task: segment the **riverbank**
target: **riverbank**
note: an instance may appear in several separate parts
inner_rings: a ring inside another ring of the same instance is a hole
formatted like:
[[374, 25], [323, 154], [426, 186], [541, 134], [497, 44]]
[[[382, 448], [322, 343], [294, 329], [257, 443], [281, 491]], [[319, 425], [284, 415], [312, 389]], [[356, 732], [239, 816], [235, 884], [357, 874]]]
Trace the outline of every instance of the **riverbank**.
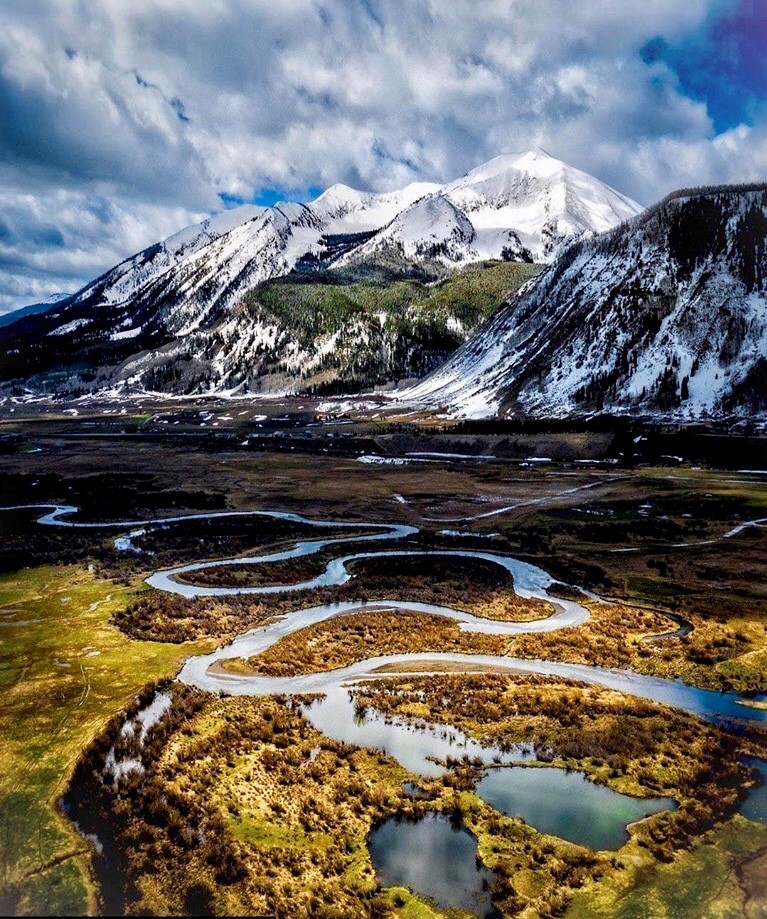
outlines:
[[132, 702], [136, 693], [149, 681], [174, 675], [186, 655], [211, 647], [207, 642], [186, 646], [132, 641], [110, 622], [112, 615], [132, 601], [136, 589], [118, 586], [79, 566], [35, 568], [0, 577], [0, 676], [3, 688], [3, 705], [0, 711], [0, 862], [2, 869], [2, 904], [9, 914], [92, 913], [96, 907], [96, 893], [90, 874], [91, 848], [59, 810], [58, 801], [83, 751], [102, 730], [117, 711]]

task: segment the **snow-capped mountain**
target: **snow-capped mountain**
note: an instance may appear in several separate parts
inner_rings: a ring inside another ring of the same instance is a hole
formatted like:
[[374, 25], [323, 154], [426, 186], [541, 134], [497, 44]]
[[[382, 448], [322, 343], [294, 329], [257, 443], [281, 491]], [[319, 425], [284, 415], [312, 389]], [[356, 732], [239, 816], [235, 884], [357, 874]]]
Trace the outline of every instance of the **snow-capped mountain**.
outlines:
[[541, 150], [498, 156], [455, 181], [434, 189], [397, 216], [367, 241], [342, 258], [340, 264], [352, 264], [396, 251], [413, 261], [435, 260], [445, 266], [500, 257], [541, 262], [548, 262], [563, 243], [586, 234], [603, 232], [637, 215], [642, 210], [638, 204], [593, 177], [558, 160]]
[[631, 221], [607, 233], [573, 243], [532, 283], [523, 288], [472, 338], [467, 341], [443, 367], [396, 398], [474, 418], [520, 412], [543, 416], [601, 411], [652, 412], [683, 417], [703, 417], [730, 412], [754, 413], [767, 411], [767, 185], [682, 191], [674, 194]]
[[10, 324], [25, 316], [35, 315], [51, 311], [55, 306], [63, 301], [70, 299], [71, 294], [67, 293], [56, 293], [49, 296], [43, 301], [29, 305], [5, 314], [0, 314], [0, 327]]
[[442, 188], [441, 193], [467, 216], [475, 228], [475, 248], [479, 257], [489, 258], [507, 244], [506, 235], [510, 229], [535, 261], [547, 262], [563, 241], [589, 233], [603, 232], [636, 215], [641, 209], [637, 203], [587, 174], [539, 150], [518, 154], [508, 154], [497, 157]]
[[640, 206], [589, 176], [540, 151], [499, 157], [446, 186], [415, 182], [398, 191], [378, 195], [336, 184], [308, 204], [282, 203], [266, 208], [248, 205], [225, 212], [186, 229], [125, 260], [44, 314], [12, 321], [0, 337], [0, 380], [21, 377], [86, 360], [92, 365], [112, 365], [228, 321], [248, 291], [264, 281], [294, 272], [355, 271], [381, 265], [388, 273], [425, 272], [433, 276], [486, 259], [548, 260], [564, 241], [612, 226], [641, 211]]
[[389, 193], [379, 194], [358, 191], [340, 183], [333, 185], [311, 202], [310, 206], [312, 210], [321, 220], [332, 222], [332, 228], [335, 233], [354, 233], [374, 230], [387, 225], [403, 210], [422, 198], [439, 192], [440, 186], [433, 183], [418, 182], [412, 183], [400, 190]]
[[374, 262], [379, 259], [398, 256], [415, 263], [427, 262], [449, 266], [478, 260], [479, 256], [472, 244], [476, 235], [472, 222], [447, 198], [438, 194], [433, 194], [421, 198], [394, 217], [391, 222], [349, 253], [341, 257], [337, 263], [339, 267]]

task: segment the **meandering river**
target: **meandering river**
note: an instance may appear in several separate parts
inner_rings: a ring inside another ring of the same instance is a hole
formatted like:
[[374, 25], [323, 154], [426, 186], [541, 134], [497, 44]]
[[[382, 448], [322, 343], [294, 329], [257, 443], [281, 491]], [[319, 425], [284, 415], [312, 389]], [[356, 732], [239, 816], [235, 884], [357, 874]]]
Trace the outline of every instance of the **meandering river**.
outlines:
[[[146, 581], [153, 588], [190, 597], [299, 593], [313, 588], [344, 584], [349, 580], [348, 562], [365, 558], [420, 555], [477, 558], [497, 565], [512, 574], [514, 591], [522, 598], [548, 601], [555, 609], [550, 617], [529, 622], [504, 622], [477, 617], [460, 610], [423, 603], [379, 599], [325, 604], [296, 610], [249, 631], [210, 654], [189, 658], [179, 674], [179, 680], [210, 691], [254, 695], [324, 693], [340, 697], [349, 696], [335, 691], [361, 679], [380, 679], [402, 674], [485, 669], [507, 672], [532, 673], [583, 681], [685, 710], [711, 721], [767, 722], [767, 711], [745, 704], [755, 698], [704, 690], [676, 681], [643, 675], [627, 670], [501, 656], [452, 653], [399, 654], [370, 658], [341, 669], [293, 677], [229, 674], [216, 665], [227, 659], [256, 657], [288, 634], [326, 619], [365, 609], [414, 610], [457, 620], [462, 630], [504, 635], [551, 631], [578, 626], [590, 618], [588, 608], [577, 601], [559, 598], [549, 593], [556, 580], [539, 566], [497, 553], [476, 550], [382, 551], [344, 555], [331, 560], [323, 573], [310, 580], [292, 584], [245, 587], [211, 587], [179, 582], [183, 575], [213, 567], [249, 565], [255, 567], [311, 555], [330, 545], [375, 540], [401, 540], [418, 532], [417, 526], [383, 522], [318, 520], [295, 513], [268, 510], [204, 512], [151, 519], [91, 522], [70, 519], [79, 509], [72, 505], [41, 504], [16, 506], [0, 510], [43, 509], [49, 511], [37, 519], [40, 525], [125, 530], [171, 525], [192, 520], [246, 517], [271, 517], [323, 529], [370, 530], [367, 534], [299, 541], [292, 548], [275, 553], [193, 563], [155, 572]], [[337, 733], [346, 735], [351, 729], [338, 708]], [[767, 695], [760, 695], [755, 701], [767, 701]]]
[[[317, 553], [334, 544], [406, 539], [419, 529], [405, 524], [314, 520], [299, 514], [276, 511], [227, 511], [198, 513], [148, 520], [99, 522], [71, 520], [78, 509], [71, 505], [20, 505], [12, 509], [44, 509], [39, 525], [132, 531], [214, 518], [271, 517], [327, 530], [354, 529], [355, 535], [299, 541], [290, 549], [268, 554], [192, 563], [154, 572], [146, 581], [152, 588], [189, 597], [281, 594], [343, 584], [350, 579], [348, 564], [361, 559], [415, 555], [481, 559], [510, 573], [515, 593], [523, 599], [547, 601], [554, 608], [550, 617], [529, 622], [508, 622], [485, 619], [457, 609], [425, 603], [380, 599], [330, 603], [301, 608], [250, 630], [209, 654], [188, 658], [177, 679], [208, 691], [239, 695], [319, 695], [318, 700], [304, 706], [304, 715], [315, 728], [337, 741], [383, 750], [411, 772], [429, 777], [441, 774], [451, 760], [467, 757], [492, 767], [477, 785], [477, 793], [503, 812], [523, 817], [541, 829], [596, 848], [619, 846], [626, 837], [626, 823], [676, 805], [668, 798], [635, 799], [586, 783], [582, 775], [542, 768], [521, 771], [517, 767], [534, 756], [528, 745], [505, 749], [484, 745], [453, 728], [408, 722], [369, 711], [361, 718], [352, 689], [356, 683], [402, 675], [487, 671], [555, 676], [597, 685], [681, 709], [713, 722], [767, 722], [767, 710], [744, 704], [748, 700], [736, 693], [719, 693], [626, 670], [483, 654], [443, 653], [398, 654], [372, 657], [335, 670], [289, 677], [229, 673], [222, 664], [231, 659], [255, 659], [287, 635], [324, 620], [362, 610], [418, 611], [455, 620], [461, 630], [508, 636], [576, 627], [589, 619], [589, 609], [580, 601], [553, 596], [554, 577], [538, 566], [498, 553], [463, 549], [361, 551], [334, 557], [316, 577], [299, 583], [246, 587], [208, 587], [178, 580], [188, 574], [216, 566], [264, 566]], [[451, 904], [493, 915], [492, 907], [484, 892], [489, 879], [474, 865], [475, 842], [434, 813], [417, 823], [399, 824], [391, 820], [371, 833], [370, 846], [375, 865], [386, 884], [406, 883]], [[434, 861], [417, 858], [425, 846], [444, 863], [440, 876], [455, 878], [453, 885], [429, 885]], [[116, 549], [133, 550], [130, 537], [115, 540]], [[120, 887], [105, 864], [103, 884]], [[756, 814], [764, 812], [762, 797], [751, 801]], [[401, 858], [403, 844], [413, 857]], [[114, 763], [115, 775], [126, 764]]]

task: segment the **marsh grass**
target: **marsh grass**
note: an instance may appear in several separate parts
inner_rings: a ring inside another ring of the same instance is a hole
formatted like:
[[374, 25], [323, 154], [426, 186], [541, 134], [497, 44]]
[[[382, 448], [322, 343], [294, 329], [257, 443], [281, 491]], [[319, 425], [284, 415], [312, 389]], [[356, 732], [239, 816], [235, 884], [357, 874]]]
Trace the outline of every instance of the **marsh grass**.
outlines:
[[90, 848], [58, 810], [58, 800], [82, 750], [146, 682], [174, 674], [185, 655], [208, 645], [181, 647], [170, 644], [133, 642], [109, 622], [111, 616], [135, 595], [136, 588], [117, 586], [78, 566], [52, 566], [24, 570], [0, 577], [0, 683], [4, 692], [0, 715], [0, 892], [12, 912], [75, 913], [94, 909], [94, 893], [89, 878]]

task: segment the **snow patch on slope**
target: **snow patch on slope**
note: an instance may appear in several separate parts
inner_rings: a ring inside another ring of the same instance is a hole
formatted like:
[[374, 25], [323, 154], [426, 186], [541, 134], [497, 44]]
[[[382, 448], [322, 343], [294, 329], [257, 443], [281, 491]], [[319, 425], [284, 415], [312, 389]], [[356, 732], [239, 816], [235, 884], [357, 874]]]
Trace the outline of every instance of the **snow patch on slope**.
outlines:
[[570, 246], [532, 285], [527, 285], [472, 339], [465, 343], [440, 370], [392, 398], [466, 417], [487, 417], [502, 411], [552, 416], [607, 410], [614, 412], [647, 412], [685, 418], [702, 418], [734, 411], [747, 414], [767, 412], [767, 244], [767, 185], [750, 189], [724, 188], [671, 197], [638, 219], [609, 233]]
[[374, 259], [377, 254], [394, 251], [399, 253], [409, 260], [436, 261], [446, 265], [476, 260], [477, 252], [472, 246], [475, 234], [473, 226], [466, 216], [444, 197], [437, 195], [432, 195], [420, 199], [400, 213], [385, 227], [369, 240], [340, 261], [341, 265]]

